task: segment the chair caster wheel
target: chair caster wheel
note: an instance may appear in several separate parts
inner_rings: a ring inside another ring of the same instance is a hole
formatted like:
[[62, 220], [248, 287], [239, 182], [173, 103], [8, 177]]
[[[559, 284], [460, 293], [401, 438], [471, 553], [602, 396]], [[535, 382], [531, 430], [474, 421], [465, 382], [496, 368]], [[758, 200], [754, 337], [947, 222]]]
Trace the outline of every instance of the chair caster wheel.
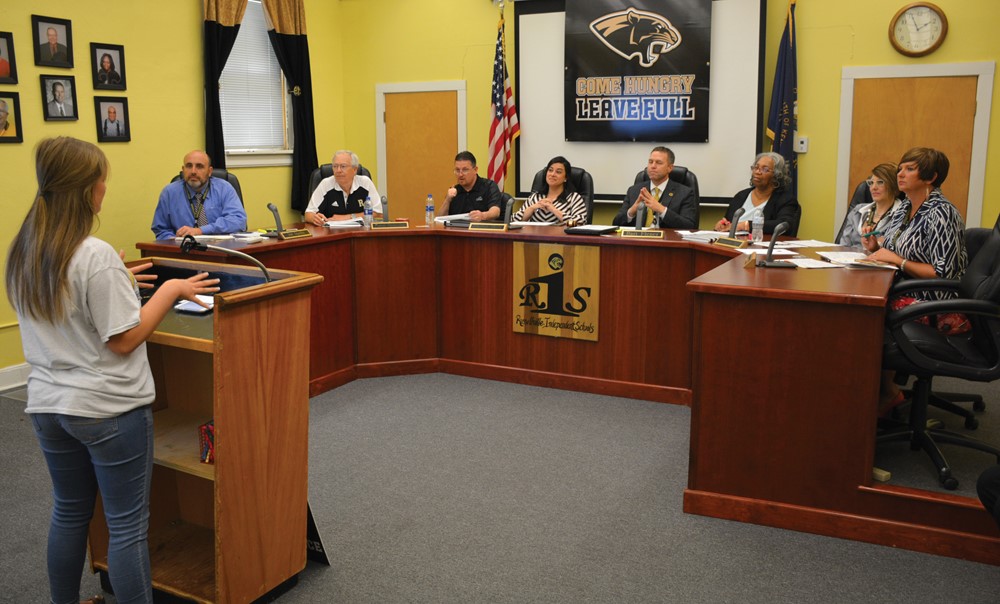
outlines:
[[978, 400], [973, 403], [973, 409], [974, 411], [981, 412], [985, 410], [985, 402], [982, 400]]
[[950, 471], [946, 470], [939, 475], [939, 479], [943, 487], [948, 490], [953, 490], [957, 489], [959, 483], [958, 480], [950, 475]]
[[973, 417], [969, 417], [965, 419], [964, 425], [966, 429], [973, 430], [977, 429], [979, 425], [978, 419]]

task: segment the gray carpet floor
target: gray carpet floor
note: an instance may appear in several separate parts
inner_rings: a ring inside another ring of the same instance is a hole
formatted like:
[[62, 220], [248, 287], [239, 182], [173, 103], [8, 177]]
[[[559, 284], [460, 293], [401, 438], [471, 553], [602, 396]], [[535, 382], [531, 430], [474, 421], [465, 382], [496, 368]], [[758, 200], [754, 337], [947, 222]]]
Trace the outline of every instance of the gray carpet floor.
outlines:
[[[310, 425], [310, 503], [333, 566], [309, 563], [297, 586], [277, 601], [285, 603], [308, 602], [670, 602], [689, 603], [912, 602], [987, 603], [1000, 601], [1000, 568], [862, 543], [684, 514], [681, 499], [687, 475], [690, 411], [684, 407], [516, 385], [440, 374], [359, 380], [312, 399]], [[0, 397], [0, 459], [6, 484], [0, 491], [0, 565], [4, 570], [0, 602], [45, 602], [44, 538], [50, 506], [48, 476], [19, 400]], [[879, 460], [913, 468], [893, 468], [895, 483], [927, 460], [900, 444], [904, 452]], [[98, 580], [85, 571], [82, 596], [98, 592]], [[992, 460], [982, 455], [974, 462], [979, 470]]]

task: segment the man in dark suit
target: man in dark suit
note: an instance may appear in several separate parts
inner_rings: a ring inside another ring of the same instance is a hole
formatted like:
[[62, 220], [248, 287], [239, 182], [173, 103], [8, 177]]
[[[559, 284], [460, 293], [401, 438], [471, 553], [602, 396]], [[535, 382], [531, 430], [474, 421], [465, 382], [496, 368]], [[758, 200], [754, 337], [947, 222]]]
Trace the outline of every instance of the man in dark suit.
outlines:
[[647, 207], [647, 215], [652, 214], [652, 227], [659, 228], [697, 229], [698, 202], [692, 189], [684, 185], [670, 180], [669, 176], [674, 166], [674, 153], [666, 147], [658, 146], [651, 151], [648, 161], [646, 171], [650, 181], [634, 185], [628, 189], [623, 204], [613, 221], [613, 225], [624, 226], [634, 225], [637, 212], [641, 204]]
[[68, 63], [67, 47], [63, 44], [58, 43], [58, 31], [53, 27], [49, 27], [46, 32], [48, 42], [40, 45], [40, 61], [47, 63]]

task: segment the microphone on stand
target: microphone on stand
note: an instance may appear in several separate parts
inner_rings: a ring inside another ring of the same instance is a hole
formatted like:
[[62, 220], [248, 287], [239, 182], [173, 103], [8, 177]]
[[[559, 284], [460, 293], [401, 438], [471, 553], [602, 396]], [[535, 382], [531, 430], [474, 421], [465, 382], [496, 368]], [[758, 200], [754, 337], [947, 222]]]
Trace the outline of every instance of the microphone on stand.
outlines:
[[734, 212], [734, 215], [730, 225], [728, 236], [730, 238], [735, 238], [735, 236], [739, 219], [745, 212], [745, 208], [741, 207]]
[[789, 226], [788, 222], [782, 222], [776, 226], [771, 236], [766, 256], [763, 261], [757, 260], [757, 267], [780, 268], [796, 268], [796, 264], [786, 261], [776, 261], [772, 260], [775, 243], [780, 235], [788, 230]]
[[[257, 259], [249, 255], [239, 251], [223, 247], [201, 243], [192, 235], [185, 235], [180, 244], [181, 253], [188, 254], [193, 250], [204, 251], [211, 250], [235, 256], [248, 261], [258, 267], [262, 272], [264, 276], [265, 282], [271, 282], [272, 280], [266, 267]], [[273, 203], [268, 205], [273, 207]]]
[[274, 218], [276, 227], [274, 231], [269, 231], [263, 235], [266, 237], [278, 237], [278, 234], [284, 231], [283, 227], [277, 207], [272, 203], [268, 203], [267, 207], [271, 212]]
[[636, 230], [641, 230], [644, 228], [646, 211], [647, 209], [645, 204], [640, 204], [639, 209], [638, 207], [636, 213], [635, 226]]
[[383, 195], [380, 199], [382, 210], [382, 222], [387, 222], [390, 220], [389, 216], [388, 207], [387, 196]]
[[514, 197], [509, 197], [506, 202], [503, 217], [503, 223], [509, 225], [511, 220], [514, 202]]

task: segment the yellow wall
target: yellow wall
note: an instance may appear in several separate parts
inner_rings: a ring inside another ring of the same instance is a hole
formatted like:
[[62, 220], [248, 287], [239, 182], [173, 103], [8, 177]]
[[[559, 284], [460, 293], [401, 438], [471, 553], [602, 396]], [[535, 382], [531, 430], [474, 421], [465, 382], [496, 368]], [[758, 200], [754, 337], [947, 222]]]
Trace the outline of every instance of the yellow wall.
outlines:
[[[1000, 19], [1000, 2], [971, 2], [967, 0], [933, 0], [948, 15], [949, 31], [942, 47], [927, 57], [909, 58], [895, 52], [888, 39], [888, 22], [908, 0], [840, 1], [798, 0], [796, 11], [798, 40], [799, 132], [809, 137], [809, 152], [799, 156], [799, 197], [804, 210], [799, 237], [829, 240], [834, 225], [842, 221], [842, 216], [834, 216], [842, 67], [848, 66], [907, 65], [996, 61], [1000, 54], [1000, 39], [991, 29]], [[994, 82], [982, 219], [983, 224], [970, 226], [992, 226], [1000, 210], [1000, 171], [994, 168], [1000, 150], [1000, 87]], [[770, 0], [768, 4], [765, 108], [769, 102], [778, 45], [784, 24], [787, 2]]]
[[[101, 12], [99, 3], [76, 0], [7, 0], [0, 5], [0, 28], [14, 32], [20, 84], [0, 86], [0, 91], [15, 91], [21, 95], [24, 145], [0, 145], [0, 161], [6, 176], [2, 204], [12, 218], [0, 226], [0, 249], [5, 251], [34, 195], [32, 151], [39, 138], [64, 134], [96, 142], [88, 48], [91, 41], [125, 45], [128, 91], [102, 94], [129, 98], [133, 142], [101, 145], [113, 165], [98, 235], [136, 258], [135, 242], [152, 238], [148, 227], [159, 192], [189, 149], [204, 146], [201, 62], [201, 2], [137, 0], [117, 4], [114, 12]], [[375, 129], [375, 84], [413, 81], [464, 80], [467, 88], [468, 148], [485, 157], [489, 122], [489, 90], [498, 12], [493, 4], [484, 0], [305, 0], [313, 76], [318, 158], [323, 164], [338, 147], [352, 148], [377, 175]], [[1000, 40], [987, 29], [1000, 19], [1000, 3], [935, 0], [948, 13], [950, 32], [942, 49], [925, 59], [908, 59], [893, 51], [887, 39], [887, 24], [903, 0], [799, 0], [797, 12], [799, 43], [799, 131], [810, 138], [810, 152], [800, 157], [800, 194], [804, 208], [800, 237], [829, 238], [834, 218], [841, 67], [845, 66], [983, 61], [994, 61], [1000, 54]], [[238, 172], [243, 188], [251, 227], [271, 224], [265, 203], [275, 202], [287, 223], [299, 219], [289, 208], [290, 168], [240, 168]], [[30, 14], [70, 19], [73, 25], [76, 67], [70, 70], [34, 67]], [[75, 75], [80, 117], [78, 122], [46, 122], [42, 119], [39, 73]], [[0, 301], [0, 368], [23, 362], [14, 314], [7, 303]], [[787, 1], [770, 0], [767, 20], [766, 107]], [[988, 161], [983, 223], [991, 224], [1000, 210], [1000, 175]], [[506, 3], [508, 66], [514, 68], [513, 2]], [[992, 119], [988, 154], [997, 153], [999, 119]], [[994, 91], [994, 115], [1000, 106], [999, 87]]]

